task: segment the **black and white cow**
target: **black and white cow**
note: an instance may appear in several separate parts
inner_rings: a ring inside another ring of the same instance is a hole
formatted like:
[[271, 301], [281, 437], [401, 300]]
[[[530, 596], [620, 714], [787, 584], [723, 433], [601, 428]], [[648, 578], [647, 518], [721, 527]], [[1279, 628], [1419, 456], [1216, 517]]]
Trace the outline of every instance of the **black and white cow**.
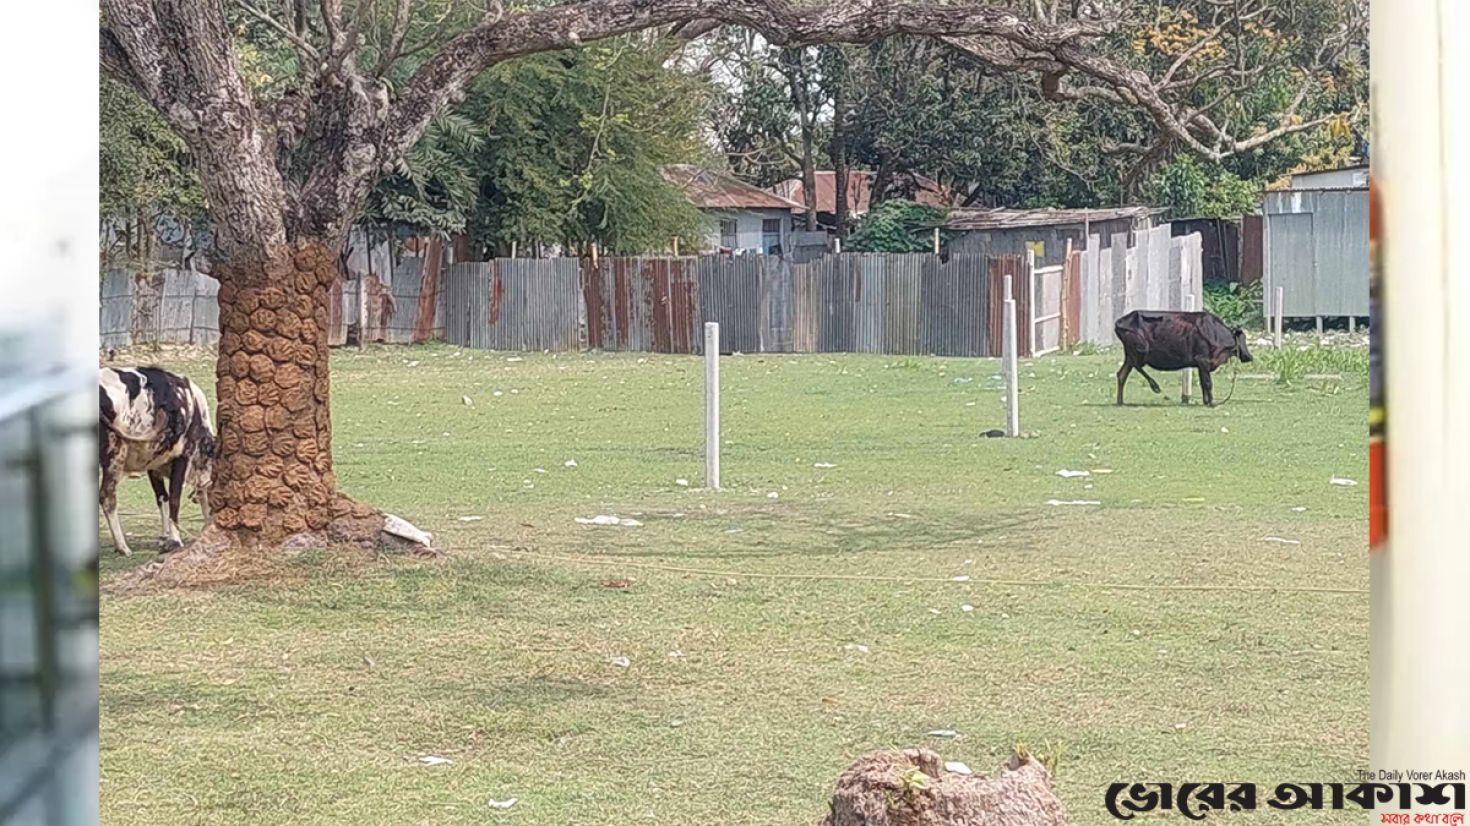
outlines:
[[182, 545], [177, 523], [181, 497], [187, 483], [208, 520], [208, 494], [216, 446], [207, 400], [199, 386], [188, 379], [155, 367], [134, 368], [103, 368], [99, 370], [99, 447], [102, 476], [99, 502], [116, 547], [121, 556], [131, 553], [117, 517], [116, 488], [122, 477], [148, 473], [162, 518], [162, 549], [166, 552]]

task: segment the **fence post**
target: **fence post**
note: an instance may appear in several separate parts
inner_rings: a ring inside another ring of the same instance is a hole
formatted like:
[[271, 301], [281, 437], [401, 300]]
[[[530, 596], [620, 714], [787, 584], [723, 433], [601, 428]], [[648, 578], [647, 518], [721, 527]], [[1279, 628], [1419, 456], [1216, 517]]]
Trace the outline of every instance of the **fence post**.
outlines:
[[1016, 306], [1012, 291], [1012, 276], [1004, 276], [1003, 322], [1003, 344], [1002, 361], [1007, 413], [1006, 434], [1014, 438], [1020, 434], [1019, 421], [1017, 353]]
[[367, 298], [366, 273], [361, 273], [358, 279], [358, 332], [359, 336], [358, 345], [358, 350], [365, 350], [368, 317]]
[[936, 226], [933, 230], [933, 254], [937, 256], [940, 254], [940, 229]]
[[[1190, 369], [1187, 368], [1182, 371], [1181, 380], [1181, 404], [1188, 404], [1192, 395], [1192, 374]], [[1187, 312], [1191, 312], [1195, 310], [1195, 298], [1192, 293], [1187, 291], [1182, 295], [1183, 309]]]
[[[1026, 335], [1030, 344], [1030, 348], [1034, 357], [1039, 348], [1036, 339], [1036, 307], [1037, 303], [1035, 294], [1036, 278], [1035, 272], [1036, 266], [1036, 259], [1035, 250], [1028, 247], [1025, 259], [1025, 275], [1027, 283], [1028, 301], [1028, 314]], [[1008, 294], [1007, 298], [1013, 298], [1013, 294]]]
[[675, 235], [672, 240], [672, 253], [674, 257], [679, 257], [679, 236]]
[[1076, 339], [1076, 331], [1069, 329], [1069, 309], [1074, 291], [1080, 288], [1076, 282], [1080, 279], [1080, 261], [1074, 271], [1073, 264], [1073, 239], [1067, 238], [1065, 246], [1062, 275], [1061, 319], [1059, 344], [1062, 349], [1068, 348]]
[[706, 406], [705, 426], [706, 434], [705, 480], [707, 489], [720, 490], [719, 388], [719, 356], [720, 352], [719, 323], [706, 321], [704, 346], [705, 350]]
[[1284, 287], [1275, 287], [1273, 305], [1272, 309], [1274, 317], [1274, 345], [1279, 350], [1283, 345], [1283, 323]]

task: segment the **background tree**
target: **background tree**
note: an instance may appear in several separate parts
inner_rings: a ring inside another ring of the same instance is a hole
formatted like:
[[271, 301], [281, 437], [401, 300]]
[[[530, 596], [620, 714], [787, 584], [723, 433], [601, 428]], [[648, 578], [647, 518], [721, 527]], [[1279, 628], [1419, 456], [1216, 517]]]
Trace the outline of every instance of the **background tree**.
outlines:
[[[997, 4], [924, 2], [794, 3], [789, 0], [591, 0], [505, 9], [501, 3], [237, 0], [226, 13], [225, 0], [103, 0], [99, 56], [108, 75], [135, 88], [186, 143], [197, 166], [217, 243], [221, 339], [217, 370], [220, 443], [212, 524], [184, 561], [232, 546], [273, 547], [302, 534], [311, 541], [374, 541], [384, 523], [381, 513], [338, 492], [332, 461], [326, 324], [328, 291], [342, 244], [381, 178], [394, 172], [434, 119], [461, 101], [483, 71], [509, 60], [652, 29], [686, 39], [726, 24], [751, 28], [773, 45], [793, 48], [827, 42], [871, 42], [893, 34], [939, 36], [1000, 70], [1038, 74], [1048, 98], [1101, 100], [1142, 114], [1160, 136], [1153, 146], [1182, 147], [1215, 161], [1326, 122], [1300, 114], [1320, 79], [1312, 76], [1270, 116], [1209, 103], [1208, 90], [1255, 87], [1257, 67], [1272, 55], [1245, 53], [1253, 41], [1238, 33], [1261, 3], [1219, 1], [1222, 17], [1205, 22], [1227, 54], [1201, 63], [1179, 59], [1153, 74], [1115, 55], [1118, 33], [1133, 30], [1123, 13], [1092, 3]], [[237, 44], [242, 24], [266, 30], [290, 51], [290, 71], [258, 90], [247, 79], [251, 55]], [[1321, 42], [1342, 43], [1330, 26]]]
[[202, 213], [203, 203], [199, 181], [183, 141], [162, 121], [155, 110], [124, 85], [104, 75], [99, 86], [99, 207], [106, 222], [100, 251], [104, 270], [118, 267], [150, 272], [154, 265], [155, 222], [162, 216], [175, 216], [186, 221]]

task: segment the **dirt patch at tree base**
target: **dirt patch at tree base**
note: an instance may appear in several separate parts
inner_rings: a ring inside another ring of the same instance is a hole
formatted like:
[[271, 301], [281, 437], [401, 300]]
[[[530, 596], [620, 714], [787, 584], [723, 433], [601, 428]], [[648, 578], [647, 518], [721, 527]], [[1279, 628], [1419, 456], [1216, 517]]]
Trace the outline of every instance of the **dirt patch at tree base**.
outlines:
[[384, 531], [385, 516], [372, 508], [356, 503], [344, 496], [339, 511], [342, 515], [334, 519], [321, 531], [305, 531], [294, 534], [277, 543], [261, 543], [253, 533], [228, 531], [214, 524], [207, 526], [194, 541], [178, 551], [161, 555], [137, 568], [112, 578], [102, 586], [104, 592], [116, 595], [130, 595], [154, 589], [181, 588], [205, 588], [247, 581], [279, 580], [288, 570], [291, 560], [308, 550], [332, 548], [351, 548], [375, 552], [408, 553], [420, 558], [438, 558], [443, 553], [435, 548], [407, 541]]
[[1053, 789], [1050, 775], [1043, 766], [1030, 758], [1015, 757], [993, 777], [947, 771], [938, 754], [922, 747], [904, 750], [875, 752], [861, 756], [840, 775], [828, 815], [818, 826], [1065, 826], [1068, 822], [1064, 808]]

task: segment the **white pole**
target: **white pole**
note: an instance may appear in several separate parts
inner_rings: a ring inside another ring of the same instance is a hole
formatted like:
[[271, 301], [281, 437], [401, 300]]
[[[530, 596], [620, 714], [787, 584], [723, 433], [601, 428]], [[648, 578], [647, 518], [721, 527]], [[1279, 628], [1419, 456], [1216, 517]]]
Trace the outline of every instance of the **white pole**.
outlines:
[[719, 323], [708, 321], [705, 325], [705, 341], [706, 415], [706, 463], [705, 470], [706, 488], [720, 490], [719, 387], [719, 356], [720, 352]]
[[359, 337], [358, 350], [364, 350], [367, 334], [368, 310], [368, 295], [366, 279], [368, 273], [361, 273], [358, 280], [358, 331]]
[[938, 226], [933, 229], [933, 255], [940, 255], [940, 230]]
[[1275, 290], [1273, 305], [1273, 311], [1275, 328], [1274, 335], [1274, 343], [1276, 348], [1279, 349], [1283, 346], [1283, 321], [1284, 287], [1277, 286]]
[[[1382, 264], [1379, 305], [1370, 323], [1378, 328], [1385, 425], [1387, 536], [1370, 554], [1370, 766], [1379, 772], [1423, 765], [1445, 772], [1470, 771], [1470, 708], [1463, 688], [1470, 683], [1470, 658], [1446, 652], [1462, 650], [1470, 627], [1470, 600], [1464, 599], [1470, 564], [1463, 537], [1470, 533], [1470, 478], [1464, 471], [1470, 464], [1470, 385], [1460, 360], [1470, 344], [1470, 262], [1455, 250], [1470, 218], [1470, 168], [1454, 147], [1464, 147], [1470, 134], [1470, 102], [1452, 90], [1470, 70], [1470, 10], [1464, 3], [1404, 0], [1371, 7], [1370, 39], [1375, 53], [1393, 55], [1374, 76], [1371, 98], [1375, 122], [1373, 146], [1376, 240]], [[1449, 807], [1415, 806], [1413, 812], [1449, 812]]]
[[1016, 307], [1013, 297], [1011, 276], [1006, 276], [1004, 280], [1003, 325], [1003, 374], [1005, 381], [1005, 390], [1007, 414], [1007, 435], [1013, 437], [1020, 436], [1019, 419], [1017, 353]]
[[842, 245], [842, 240], [839, 236], [838, 238], [834, 238], [834, 252], [840, 254]]
[[[1192, 374], [1190, 369], [1187, 368], [1182, 371], [1181, 380], [1181, 404], [1188, 404], [1192, 395]], [[1183, 296], [1183, 309], [1187, 312], [1191, 312], [1195, 310], [1195, 304], [1194, 295], [1186, 290]]]

